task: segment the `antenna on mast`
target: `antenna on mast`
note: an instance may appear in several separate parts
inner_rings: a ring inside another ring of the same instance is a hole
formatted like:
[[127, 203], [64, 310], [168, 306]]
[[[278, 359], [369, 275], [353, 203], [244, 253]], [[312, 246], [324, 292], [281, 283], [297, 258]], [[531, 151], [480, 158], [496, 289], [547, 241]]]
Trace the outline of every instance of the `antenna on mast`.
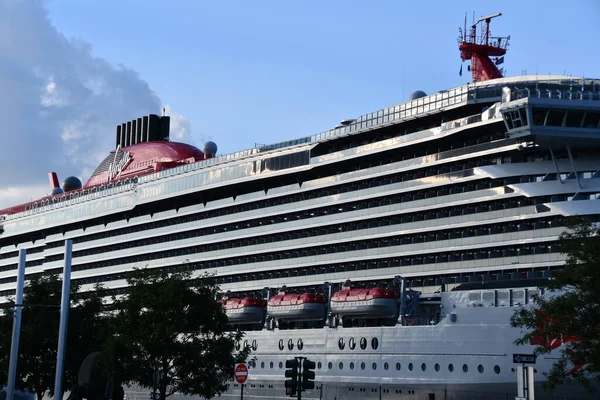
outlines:
[[[459, 44], [460, 56], [463, 62], [469, 60], [471, 61], [471, 69], [473, 82], [478, 82], [503, 77], [502, 70], [496, 67], [504, 62], [504, 58], [509, 44], [510, 36], [506, 37], [491, 37], [489, 27], [491, 20], [502, 15], [501, 13], [498, 13], [479, 18], [476, 22], [474, 15], [470, 35], [466, 36], [466, 14], [465, 17], [465, 27], [459, 39]], [[477, 38], [477, 26], [481, 23], [485, 23], [482, 32], [481, 37]], [[495, 57], [494, 61], [489, 57]]]

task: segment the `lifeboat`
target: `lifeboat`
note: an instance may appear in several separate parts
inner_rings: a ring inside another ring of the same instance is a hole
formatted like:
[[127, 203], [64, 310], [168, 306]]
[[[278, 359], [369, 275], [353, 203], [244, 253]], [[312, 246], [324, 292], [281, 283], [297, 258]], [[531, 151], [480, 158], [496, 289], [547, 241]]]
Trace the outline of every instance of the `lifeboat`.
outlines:
[[379, 288], [372, 288], [370, 289], [344, 289], [335, 293], [331, 299], [331, 311], [341, 317], [362, 318], [368, 319], [373, 318], [391, 318], [397, 316], [398, 302], [396, 292]]
[[308, 293], [300, 294], [290, 294], [280, 293], [271, 297], [268, 302], [267, 311], [269, 317], [276, 319], [280, 319], [288, 321], [319, 321], [325, 318], [327, 298], [325, 295]]
[[230, 324], [246, 324], [261, 323], [264, 321], [266, 301], [263, 299], [250, 298], [246, 297], [247, 298], [225, 298], [218, 301], [224, 308]]

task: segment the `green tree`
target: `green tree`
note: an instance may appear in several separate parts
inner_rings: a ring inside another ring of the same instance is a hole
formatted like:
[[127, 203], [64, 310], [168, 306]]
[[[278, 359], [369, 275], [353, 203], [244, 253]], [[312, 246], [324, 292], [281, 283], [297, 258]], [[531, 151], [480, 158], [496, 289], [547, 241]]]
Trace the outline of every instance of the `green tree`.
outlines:
[[537, 298], [535, 308], [517, 310], [511, 318], [511, 326], [525, 328], [528, 332], [515, 342], [518, 344], [535, 344], [535, 354], [547, 354], [560, 347], [560, 357], [547, 375], [547, 388], [553, 390], [558, 384], [574, 381], [591, 391], [595, 390], [592, 383], [600, 378], [600, 227], [582, 219], [574, 219], [569, 221], [567, 229], [558, 239], [559, 251], [567, 256], [565, 266], [554, 273], [547, 287], [552, 295], [546, 298]]
[[129, 289], [128, 294], [119, 299], [114, 299], [113, 329], [115, 334], [107, 349], [116, 367], [117, 380], [123, 383], [135, 384], [150, 389], [155, 387], [155, 373], [158, 378], [156, 385], [162, 400], [175, 393], [200, 396], [210, 398], [223, 392], [226, 388], [226, 381], [232, 377], [234, 363], [246, 360], [249, 350], [245, 349], [236, 354], [235, 346], [242, 337], [242, 333], [226, 331], [227, 317], [219, 303], [215, 300], [218, 289], [209, 276], [193, 279], [188, 272], [163, 273], [142, 269], [128, 279]]
[[[16, 388], [26, 387], [37, 394], [39, 400], [47, 393], [53, 396], [57, 353], [62, 282], [57, 275], [48, 275], [35, 278], [27, 282], [24, 292], [17, 375]], [[64, 390], [70, 390], [76, 382], [76, 378], [80, 364], [87, 354], [102, 347], [107, 330], [107, 319], [101, 314], [102, 304], [101, 291], [79, 294], [79, 285], [71, 281], [70, 303], [64, 371]], [[0, 358], [3, 382], [6, 382], [10, 352], [14, 308], [7, 308], [0, 318], [0, 335], [4, 337], [0, 342]]]

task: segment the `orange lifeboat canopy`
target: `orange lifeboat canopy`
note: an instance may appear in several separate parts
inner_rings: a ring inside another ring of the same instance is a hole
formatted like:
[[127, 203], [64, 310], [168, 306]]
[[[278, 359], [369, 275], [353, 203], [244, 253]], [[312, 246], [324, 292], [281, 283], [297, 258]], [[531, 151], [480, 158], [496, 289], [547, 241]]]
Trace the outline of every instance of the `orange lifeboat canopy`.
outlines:
[[323, 320], [325, 317], [327, 298], [324, 294], [305, 293], [301, 294], [288, 294], [282, 293], [272, 296], [269, 300], [267, 310], [268, 315], [272, 318], [281, 320], [292, 321], [316, 321]]
[[261, 323], [264, 317], [265, 312], [266, 300], [259, 298], [254, 298], [246, 297], [244, 298], [227, 298], [219, 300], [219, 302], [224, 308], [230, 324], [238, 324]]
[[344, 317], [368, 319], [379, 318], [387, 318], [396, 317], [398, 310], [398, 295], [393, 291], [380, 288], [372, 288], [370, 289], [344, 289], [335, 293], [331, 299], [331, 311], [335, 314]]

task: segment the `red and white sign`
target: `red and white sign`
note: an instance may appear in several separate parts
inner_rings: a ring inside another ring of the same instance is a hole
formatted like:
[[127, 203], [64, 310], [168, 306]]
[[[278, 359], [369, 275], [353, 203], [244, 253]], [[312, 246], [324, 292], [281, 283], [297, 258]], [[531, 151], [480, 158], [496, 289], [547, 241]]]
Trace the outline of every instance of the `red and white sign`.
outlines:
[[244, 384], [246, 381], [248, 377], [248, 369], [245, 363], [237, 363], [239, 364], [235, 364], [234, 377], [236, 381], [240, 384]]

